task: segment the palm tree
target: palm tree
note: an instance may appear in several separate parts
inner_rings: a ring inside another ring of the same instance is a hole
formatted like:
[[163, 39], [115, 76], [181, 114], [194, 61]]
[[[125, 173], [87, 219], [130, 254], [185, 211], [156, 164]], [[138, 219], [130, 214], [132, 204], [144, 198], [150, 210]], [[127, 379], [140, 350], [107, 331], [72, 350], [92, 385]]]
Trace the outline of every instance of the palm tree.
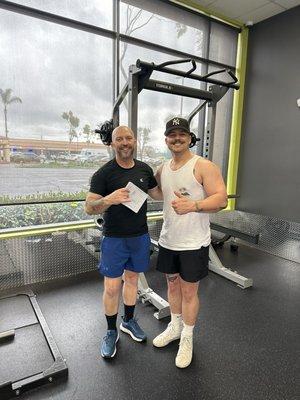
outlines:
[[149, 142], [150, 138], [150, 134], [151, 130], [150, 128], [145, 128], [141, 127], [139, 128], [138, 129], [138, 133], [137, 138], [140, 156], [140, 160], [143, 160], [144, 153], [148, 142]]
[[78, 134], [76, 130], [78, 127], [80, 123], [80, 122], [79, 118], [74, 115], [72, 111], [68, 111], [70, 112], [63, 112], [62, 117], [64, 119], [68, 122], [69, 126], [69, 132], [68, 130], [69, 140], [70, 145], [72, 141], [76, 137], [78, 142]]
[[4, 112], [5, 130], [5, 134], [6, 138], [8, 138], [8, 134], [7, 117], [7, 106], [10, 104], [15, 102], [22, 103], [22, 102], [21, 98], [14, 96], [15, 97], [11, 97], [12, 93], [12, 89], [5, 89], [7, 90], [0, 89], [0, 93], [2, 101], [4, 105]]
[[95, 137], [95, 133], [91, 130], [91, 126], [88, 124], [86, 124], [83, 128], [83, 129], [82, 133], [86, 140], [86, 143], [91, 143]]

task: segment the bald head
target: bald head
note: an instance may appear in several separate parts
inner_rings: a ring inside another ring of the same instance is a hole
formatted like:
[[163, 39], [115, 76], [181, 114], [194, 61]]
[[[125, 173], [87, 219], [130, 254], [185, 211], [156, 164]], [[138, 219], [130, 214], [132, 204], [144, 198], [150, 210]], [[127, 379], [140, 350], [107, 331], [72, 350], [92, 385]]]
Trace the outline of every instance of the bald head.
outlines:
[[134, 134], [132, 130], [129, 127], [125, 126], [119, 126], [115, 128], [112, 133], [112, 142], [115, 142], [117, 137], [122, 136], [127, 136], [131, 135], [133, 139], [134, 138]]
[[123, 162], [132, 162], [135, 149], [136, 145], [136, 140], [133, 132], [129, 127], [125, 126], [116, 127], [112, 133], [112, 141], [111, 146], [114, 150], [116, 154], [116, 159]]

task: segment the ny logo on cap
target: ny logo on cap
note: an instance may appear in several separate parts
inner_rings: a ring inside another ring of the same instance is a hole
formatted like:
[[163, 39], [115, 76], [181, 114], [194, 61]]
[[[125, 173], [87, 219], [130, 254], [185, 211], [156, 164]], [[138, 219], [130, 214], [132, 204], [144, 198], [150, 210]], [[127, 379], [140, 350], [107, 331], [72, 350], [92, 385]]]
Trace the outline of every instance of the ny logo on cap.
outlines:
[[172, 122], [173, 125], [179, 125], [180, 123], [179, 119], [178, 118], [174, 118]]

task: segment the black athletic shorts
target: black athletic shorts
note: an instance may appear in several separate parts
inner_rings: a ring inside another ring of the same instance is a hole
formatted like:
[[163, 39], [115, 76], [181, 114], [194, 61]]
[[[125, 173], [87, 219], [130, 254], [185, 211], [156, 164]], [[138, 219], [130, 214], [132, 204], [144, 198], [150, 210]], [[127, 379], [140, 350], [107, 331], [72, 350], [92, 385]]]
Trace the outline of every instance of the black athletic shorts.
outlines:
[[163, 273], [168, 274], [174, 274], [179, 273], [180, 277], [185, 281], [190, 282], [197, 282], [207, 276], [208, 272], [209, 250], [209, 246], [200, 248], [201, 249], [193, 250], [178, 251], [167, 249], [159, 245], [159, 250], [157, 262], [157, 270]]

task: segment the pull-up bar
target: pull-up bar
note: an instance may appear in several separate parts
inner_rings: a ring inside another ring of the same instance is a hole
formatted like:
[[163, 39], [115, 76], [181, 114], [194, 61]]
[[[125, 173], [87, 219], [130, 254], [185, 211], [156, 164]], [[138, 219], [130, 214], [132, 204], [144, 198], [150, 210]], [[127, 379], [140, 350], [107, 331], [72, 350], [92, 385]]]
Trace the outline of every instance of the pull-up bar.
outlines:
[[[240, 86], [237, 82], [238, 80], [234, 73], [229, 69], [224, 69], [213, 71], [203, 76], [191, 73], [197, 69], [195, 60], [191, 59], [184, 59], [172, 61], [165, 62], [161, 64], [157, 65], [154, 63], [145, 62], [138, 59], [136, 62], [136, 66], [142, 70], [152, 73], [153, 70], [166, 73], [191, 79], [209, 83], [219, 85], [226, 87], [231, 88], [238, 90]], [[170, 68], [167, 67], [170, 65], [187, 63], [192, 62], [192, 68], [186, 72]], [[232, 82], [228, 82], [210, 78], [211, 76], [220, 74], [225, 72], [232, 78]]]

